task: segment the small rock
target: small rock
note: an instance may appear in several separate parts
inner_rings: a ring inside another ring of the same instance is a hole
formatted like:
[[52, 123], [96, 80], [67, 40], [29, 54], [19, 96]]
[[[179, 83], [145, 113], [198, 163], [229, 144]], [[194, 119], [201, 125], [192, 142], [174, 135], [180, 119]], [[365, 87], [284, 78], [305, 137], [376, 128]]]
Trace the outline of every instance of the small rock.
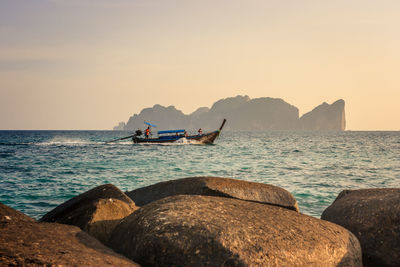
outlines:
[[45, 215], [39, 220], [42, 222], [54, 222], [78, 226], [85, 231], [105, 244], [106, 244], [113, 229], [120, 221], [122, 219], [129, 215], [138, 208], [132, 200], [116, 187], [110, 184], [109, 184], [99, 186], [73, 198], [60, 205]]

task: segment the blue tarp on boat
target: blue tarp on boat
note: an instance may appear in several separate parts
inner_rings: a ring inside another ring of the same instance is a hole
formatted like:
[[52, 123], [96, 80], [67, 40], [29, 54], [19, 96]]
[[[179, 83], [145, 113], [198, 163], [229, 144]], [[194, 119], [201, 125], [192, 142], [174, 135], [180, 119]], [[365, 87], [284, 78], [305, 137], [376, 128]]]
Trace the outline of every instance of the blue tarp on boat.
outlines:
[[152, 127], [157, 127], [157, 126], [148, 122], [144, 121], [145, 124]]
[[179, 129], [181, 130], [172, 130], [158, 131], [158, 134], [162, 134], [177, 133], [183, 133], [186, 131], [183, 129]]

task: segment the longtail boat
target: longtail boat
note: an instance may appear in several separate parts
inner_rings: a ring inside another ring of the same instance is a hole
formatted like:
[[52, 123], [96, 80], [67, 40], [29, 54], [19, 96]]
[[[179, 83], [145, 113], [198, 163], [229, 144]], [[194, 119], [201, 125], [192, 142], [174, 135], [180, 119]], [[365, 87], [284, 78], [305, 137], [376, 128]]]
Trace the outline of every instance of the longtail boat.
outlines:
[[[208, 133], [193, 135], [188, 135], [184, 129], [175, 130], [157, 131], [158, 137], [154, 138], [147, 137], [142, 135], [144, 133], [140, 130], [137, 130], [134, 135], [129, 136], [122, 138], [106, 142], [107, 143], [113, 142], [117, 141], [131, 138], [134, 143], [156, 144], [161, 143], [172, 143], [176, 142], [187, 141], [191, 143], [204, 144], [212, 144], [219, 135], [226, 122], [226, 119], [224, 119], [219, 129]], [[145, 124], [151, 125], [149, 122]]]

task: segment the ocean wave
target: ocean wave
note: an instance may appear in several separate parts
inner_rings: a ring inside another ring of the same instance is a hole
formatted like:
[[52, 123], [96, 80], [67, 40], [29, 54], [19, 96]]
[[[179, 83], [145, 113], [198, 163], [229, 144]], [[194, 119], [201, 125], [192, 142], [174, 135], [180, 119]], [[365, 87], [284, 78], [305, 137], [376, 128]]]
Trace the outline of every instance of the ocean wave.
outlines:
[[23, 146], [35, 144], [32, 142], [0, 142], [0, 146]]

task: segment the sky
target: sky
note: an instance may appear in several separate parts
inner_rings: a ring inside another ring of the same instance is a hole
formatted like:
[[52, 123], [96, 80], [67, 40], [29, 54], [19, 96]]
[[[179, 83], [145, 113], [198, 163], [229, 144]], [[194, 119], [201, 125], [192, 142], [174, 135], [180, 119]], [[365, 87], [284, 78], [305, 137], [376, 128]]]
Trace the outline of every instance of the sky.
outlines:
[[173, 105], [187, 115], [202, 106], [210, 107], [217, 100], [238, 95], [247, 95], [252, 98], [263, 97], [281, 98], [299, 108], [300, 115], [310, 111], [320, 103], [345, 99], [347, 130], [400, 130], [400, 1], [396, 0], [259, 0], [204, 0], [200, 1], [180, 0], [0, 0], [0, 129], [65, 130], [107, 130], [145, 108], [158, 104], [166, 106]]

